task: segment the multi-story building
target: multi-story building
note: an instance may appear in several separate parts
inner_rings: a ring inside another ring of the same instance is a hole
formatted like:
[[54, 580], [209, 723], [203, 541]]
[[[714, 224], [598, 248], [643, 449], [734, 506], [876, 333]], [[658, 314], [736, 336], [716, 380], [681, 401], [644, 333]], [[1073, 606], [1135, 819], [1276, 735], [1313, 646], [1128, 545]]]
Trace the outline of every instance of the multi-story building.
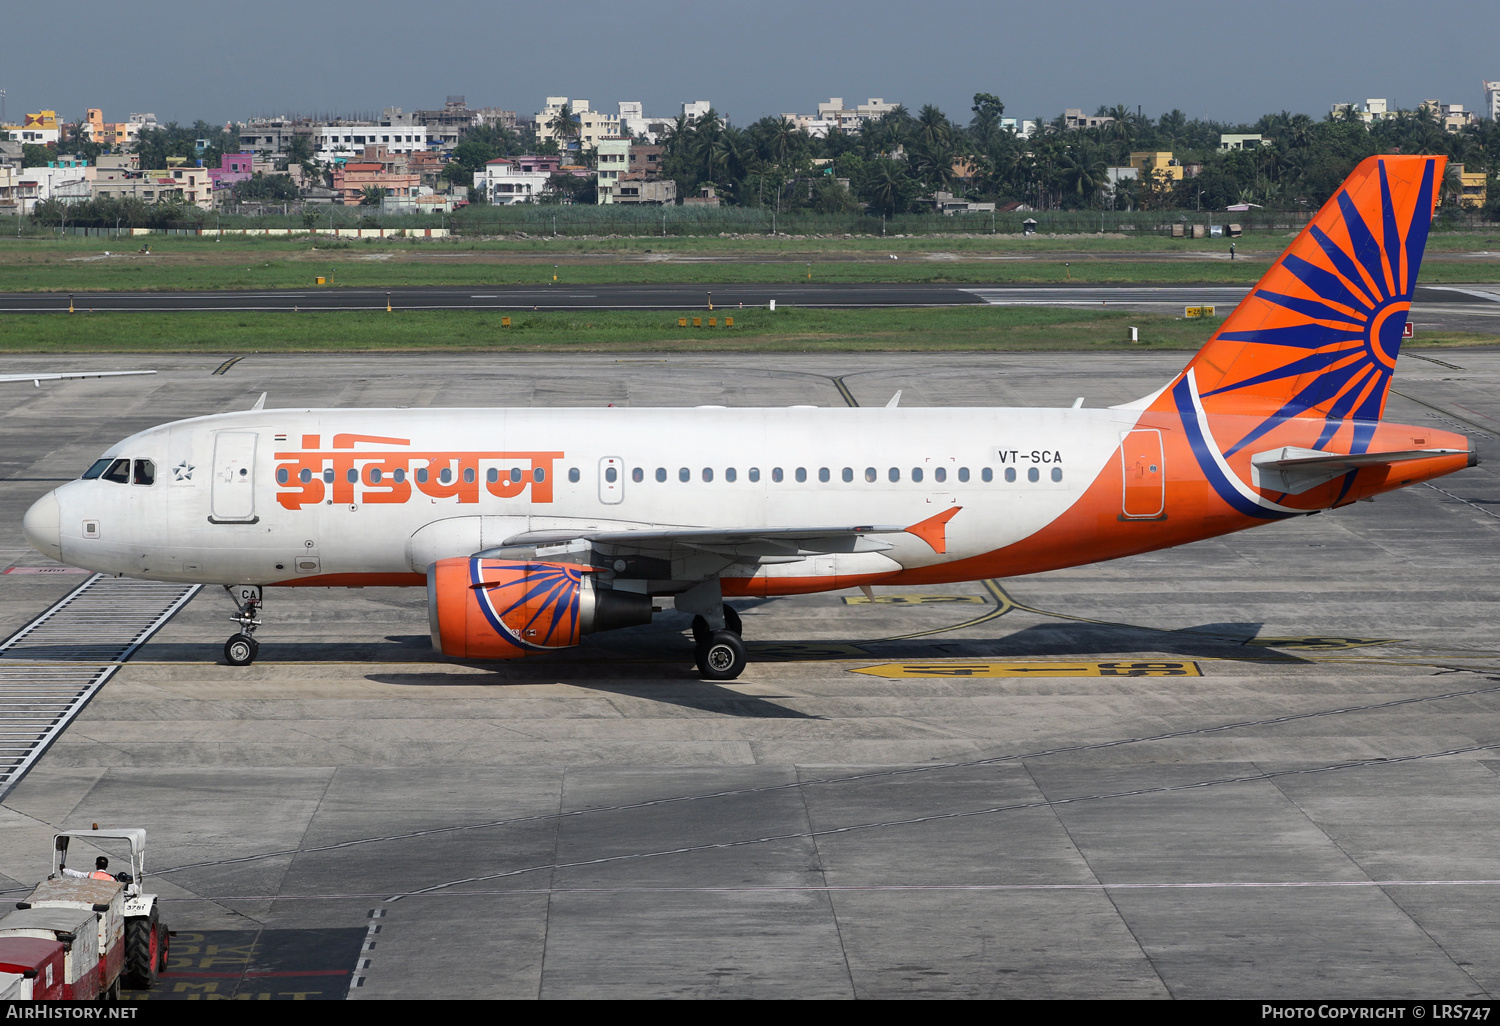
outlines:
[[392, 153], [409, 153], [427, 150], [430, 146], [427, 126], [415, 124], [380, 125], [373, 122], [340, 122], [314, 126], [312, 137], [315, 160], [325, 163], [348, 161], [362, 154], [366, 145], [378, 145], [386, 148]]
[[102, 108], [89, 108], [81, 125], [84, 136], [89, 140], [113, 149], [128, 147], [134, 143], [140, 131], [159, 127], [155, 113], [131, 113], [126, 121], [110, 123], [103, 120]]
[[1487, 81], [1482, 84], [1485, 97], [1485, 108], [1491, 120], [1500, 120], [1500, 81]]
[[1115, 119], [1110, 116], [1095, 115], [1091, 116], [1084, 115], [1080, 108], [1069, 108], [1064, 111], [1063, 120], [1065, 130], [1090, 129], [1101, 128], [1113, 123]]
[[249, 152], [232, 154], [222, 154], [220, 168], [211, 168], [207, 171], [214, 190], [229, 190], [242, 181], [251, 180], [256, 170], [255, 154]]
[[629, 149], [627, 171], [633, 173], [658, 174], [667, 148], [661, 145], [637, 145], [633, 143]]
[[168, 158], [170, 167], [163, 169], [133, 170], [128, 166], [97, 167], [90, 177], [90, 193], [93, 198], [137, 199], [145, 203], [180, 202], [206, 210], [214, 208], [216, 200], [210, 170], [198, 163], [189, 167], [184, 158]]
[[43, 110], [33, 114], [25, 114], [22, 124], [0, 126], [3, 131], [10, 133], [12, 139], [24, 144], [41, 145], [57, 145], [61, 140], [61, 128], [55, 110]]
[[[536, 115], [536, 132], [539, 141], [554, 141], [563, 149], [592, 150], [600, 139], [620, 137], [620, 118], [618, 114], [609, 114], [592, 110], [587, 99], [571, 99], [561, 96], [548, 96], [543, 110]], [[564, 136], [559, 134], [557, 128], [559, 116], [565, 112], [570, 113], [577, 131]]]
[[627, 137], [599, 139], [596, 145], [596, 203], [602, 205], [612, 204], [615, 200], [616, 190], [621, 177], [627, 173], [630, 147], [630, 141]]
[[511, 205], [538, 201], [547, 188], [551, 175], [556, 172], [558, 158], [533, 158], [500, 158], [486, 162], [485, 167], [474, 177], [474, 187], [489, 203], [497, 205]]
[[1457, 175], [1460, 183], [1459, 206], [1466, 210], [1477, 210], [1483, 208], [1488, 200], [1488, 175], [1483, 171], [1468, 171], [1464, 164], [1456, 164], [1451, 167]]
[[420, 184], [420, 177], [414, 174], [389, 170], [386, 164], [379, 161], [354, 160], [338, 165], [333, 172], [332, 186], [345, 206], [360, 206], [364, 197], [364, 190], [371, 187], [381, 190], [384, 196], [400, 198], [412, 197]]
[[1268, 144], [1261, 134], [1245, 134], [1221, 133], [1218, 149], [1222, 151], [1256, 148]]
[[688, 124], [692, 124], [707, 114], [712, 107], [711, 101], [706, 100], [683, 102], [681, 114]]
[[1331, 105], [1331, 112], [1336, 117], [1347, 117], [1351, 115], [1361, 121], [1369, 123], [1395, 117], [1395, 112], [1389, 109], [1387, 99], [1377, 98], [1367, 98], [1363, 106], [1351, 103], [1336, 103]]
[[621, 101], [618, 105], [620, 113], [620, 133], [633, 139], [645, 137], [649, 144], [654, 145], [666, 137], [675, 125], [675, 118], [650, 116], [644, 114], [642, 102], [637, 101]]
[[1447, 104], [1435, 99], [1425, 99], [1418, 106], [1419, 111], [1428, 112], [1439, 121], [1446, 132], [1458, 133], [1477, 119], [1474, 112], [1465, 110], [1463, 104]]
[[252, 119], [239, 127], [240, 150], [278, 156], [285, 153], [294, 136], [306, 136], [311, 144], [314, 124], [306, 119], [282, 117]]
[[1139, 151], [1130, 153], [1129, 165], [1136, 169], [1138, 173], [1143, 174], [1149, 169], [1153, 177], [1162, 182], [1174, 182], [1183, 180], [1185, 170], [1181, 162], [1169, 151]]

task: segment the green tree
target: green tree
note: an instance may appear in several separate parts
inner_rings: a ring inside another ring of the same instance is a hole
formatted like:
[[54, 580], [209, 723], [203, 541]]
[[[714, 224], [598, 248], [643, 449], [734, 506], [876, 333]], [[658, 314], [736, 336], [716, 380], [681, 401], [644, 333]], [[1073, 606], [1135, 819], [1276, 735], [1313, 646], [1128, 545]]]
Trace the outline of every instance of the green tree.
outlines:
[[380, 206], [386, 195], [385, 190], [377, 186], [372, 185], [361, 188], [359, 206]]

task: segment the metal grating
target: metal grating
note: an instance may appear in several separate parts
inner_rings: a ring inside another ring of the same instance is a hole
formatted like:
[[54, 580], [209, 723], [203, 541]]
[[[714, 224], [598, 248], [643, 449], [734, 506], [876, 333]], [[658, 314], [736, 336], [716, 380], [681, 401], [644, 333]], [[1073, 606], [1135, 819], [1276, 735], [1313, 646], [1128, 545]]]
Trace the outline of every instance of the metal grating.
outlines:
[[94, 575], [0, 645], [0, 800], [5, 797], [125, 661], [194, 597], [202, 586], [142, 581]]

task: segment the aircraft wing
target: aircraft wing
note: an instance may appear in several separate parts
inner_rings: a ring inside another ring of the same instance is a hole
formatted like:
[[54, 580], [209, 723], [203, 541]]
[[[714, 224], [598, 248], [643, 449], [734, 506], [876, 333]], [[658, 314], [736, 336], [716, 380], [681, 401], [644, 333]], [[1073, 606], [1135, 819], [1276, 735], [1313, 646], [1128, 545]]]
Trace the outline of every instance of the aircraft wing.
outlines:
[[32, 381], [38, 388], [42, 380], [97, 378], [117, 376], [153, 375], [158, 372], [154, 370], [128, 370], [121, 371], [74, 372], [9, 375], [0, 375], [0, 383], [9, 383], [25, 381]]
[[1340, 454], [1294, 447], [1285, 447], [1252, 455], [1251, 461], [1258, 485], [1291, 494], [1298, 494], [1357, 469], [1436, 457], [1466, 454], [1473, 456], [1469, 450], [1438, 448], [1351, 454]]
[[946, 551], [945, 527], [962, 507], [954, 507], [913, 525], [850, 525], [771, 528], [721, 529], [676, 528], [659, 530], [614, 530], [582, 531], [552, 530], [525, 532], [506, 538], [501, 547], [562, 545], [575, 541], [586, 541], [597, 547], [668, 557], [674, 551], [688, 550], [732, 557], [799, 557], [811, 554], [884, 550], [893, 546], [875, 536], [908, 533], [920, 538], [940, 554]]

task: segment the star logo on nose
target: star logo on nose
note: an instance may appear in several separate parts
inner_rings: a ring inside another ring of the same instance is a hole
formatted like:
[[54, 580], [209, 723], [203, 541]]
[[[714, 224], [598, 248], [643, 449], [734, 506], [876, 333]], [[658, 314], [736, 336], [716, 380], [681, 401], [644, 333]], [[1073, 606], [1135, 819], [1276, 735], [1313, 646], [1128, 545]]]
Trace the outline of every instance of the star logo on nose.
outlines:
[[191, 481], [194, 468], [195, 467], [185, 460], [172, 468], [175, 481]]

